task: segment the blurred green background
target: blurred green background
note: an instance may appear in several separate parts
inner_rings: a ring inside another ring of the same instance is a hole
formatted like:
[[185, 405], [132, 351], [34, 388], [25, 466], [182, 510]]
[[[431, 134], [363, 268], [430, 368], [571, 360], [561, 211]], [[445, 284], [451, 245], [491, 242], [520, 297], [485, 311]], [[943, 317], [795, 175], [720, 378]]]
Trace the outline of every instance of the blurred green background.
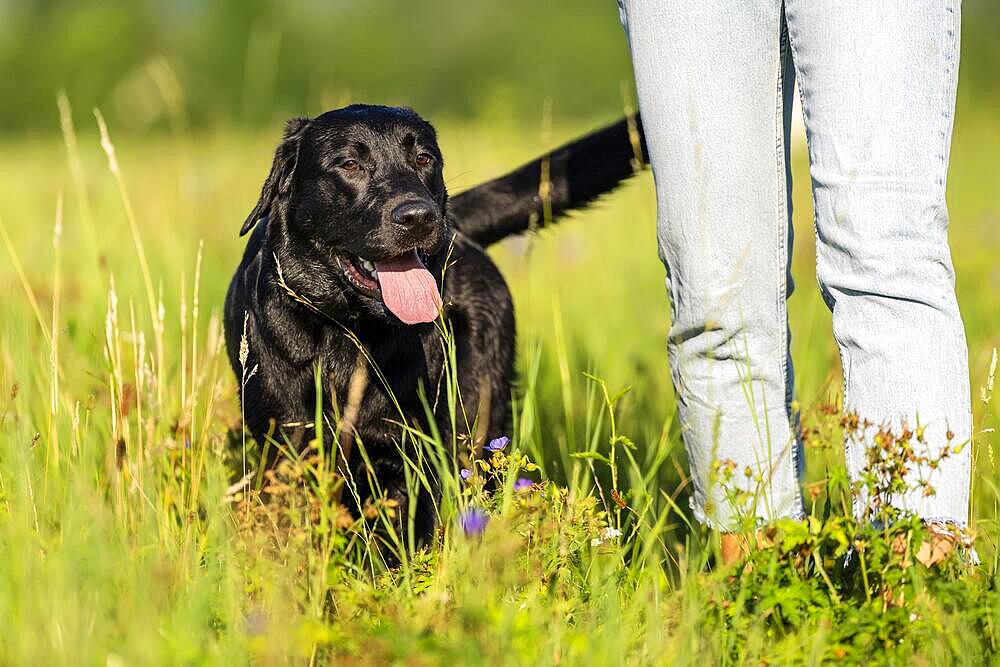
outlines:
[[456, 0], [295, 0], [0, 0], [0, 71], [6, 72], [0, 83], [0, 124], [7, 133], [58, 128], [54, 94], [63, 88], [79, 110], [100, 106], [113, 126], [141, 130], [169, 124], [173, 103], [192, 126], [261, 125], [292, 114], [313, 113], [357, 99], [411, 106], [430, 117], [509, 116], [539, 118], [545, 98], [551, 98], [556, 113], [574, 116], [610, 113], [621, 108], [621, 84], [630, 78], [628, 54], [615, 0], [464, 2]]
[[[262, 126], [291, 115], [316, 112], [354, 100], [410, 105], [429, 118], [538, 119], [548, 97], [556, 119], [609, 117], [621, 108], [622, 84], [631, 80], [627, 49], [615, 0], [506, 0], [499, 2], [448, 0], [119, 0], [0, 0], [0, 131], [5, 133], [50, 132], [59, 128], [54, 94], [62, 88], [81, 112], [99, 106], [118, 130], [144, 131], [180, 122], [196, 127], [226, 125]], [[996, 98], [1000, 87], [1000, 1], [968, 0], [964, 4], [962, 91], [975, 104]]]

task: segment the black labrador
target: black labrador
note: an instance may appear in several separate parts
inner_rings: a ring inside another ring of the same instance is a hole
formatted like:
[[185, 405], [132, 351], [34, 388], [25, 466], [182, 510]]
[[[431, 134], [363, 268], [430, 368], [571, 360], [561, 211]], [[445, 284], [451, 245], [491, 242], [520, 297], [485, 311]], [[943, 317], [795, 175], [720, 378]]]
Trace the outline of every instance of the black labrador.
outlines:
[[[353, 104], [315, 117], [289, 120], [257, 204], [244, 223], [240, 235], [253, 231], [226, 296], [225, 331], [230, 360], [239, 384], [245, 424], [258, 443], [272, 445], [260, 465], [272, 465], [284, 447], [300, 448], [313, 439], [319, 378], [325, 443], [338, 437], [341, 468], [357, 484], [353, 511], [379, 490], [402, 505], [399, 516], [408, 516], [407, 502], [415, 502], [415, 532], [420, 542], [433, 532], [435, 520], [431, 491], [408, 499], [400, 446], [403, 422], [428, 432], [428, 406], [444, 443], [460, 437], [475, 451], [483, 442], [508, 431], [516, 326], [509, 288], [483, 248], [506, 237], [537, 227], [610, 191], [646, 162], [640, 123], [626, 119], [563, 146], [499, 178], [449, 199], [442, 173], [443, 160], [433, 127], [410, 109]], [[449, 349], [442, 344], [442, 327], [452, 330], [461, 416], [453, 429], [442, 377]]]

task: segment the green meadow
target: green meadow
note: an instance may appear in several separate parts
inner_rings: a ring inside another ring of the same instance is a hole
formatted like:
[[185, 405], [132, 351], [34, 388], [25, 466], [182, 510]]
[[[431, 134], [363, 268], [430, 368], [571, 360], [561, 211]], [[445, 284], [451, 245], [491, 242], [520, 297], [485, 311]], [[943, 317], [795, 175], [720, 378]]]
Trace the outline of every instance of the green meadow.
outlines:
[[[912, 520], [879, 530], [849, 520], [843, 456], [844, 421], [838, 412], [840, 373], [827, 310], [815, 284], [812, 218], [805, 147], [795, 146], [795, 293], [789, 302], [799, 400], [809, 432], [805, 483], [810, 522], [775, 526], [772, 545], [731, 569], [719, 565], [716, 537], [694, 524], [686, 505], [690, 487], [664, 349], [670, 313], [655, 245], [655, 200], [648, 170], [585, 212], [490, 250], [513, 290], [518, 320], [518, 370], [510, 444], [466, 483], [438, 455], [453, 444], [411, 434], [428, 455], [412, 464], [415, 485], [430, 471], [445, 479], [437, 542], [412, 554], [371, 528], [393, 515], [392, 505], [374, 503], [368, 520], [354, 521], [335, 502], [345, 481], [333, 474], [325, 442], [263, 480], [268, 498], [242, 491], [244, 440], [234, 378], [223, 352], [220, 316], [225, 290], [243, 250], [237, 231], [259, 192], [279, 130], [186, 129], [182, 124], [152, 135], [109, 128], [104, 147], [91, 111], [64, 106], [62, 136], [54, 104], [50, 134], [5, 138], [0, 145], [0, 295], [0, 619], [0, 665], [332, 664], [815, 664], [838, 661], [902, 664], [996, 663], [1000, 654], [1000, 576], [996, 356], [1000, 338], [1000, 123], [985, 111], [959, 109], [950, 176], [951, 241], [969, 344], [975, 417], [973, 528], [979, 566], [955, 558], [929, 570], [911, 557], [924, 533]], [[436, 119], [453, 194], [500, 173], [615, 116], [586, 120]], [[481, 535], [467, 535], [458, 518], [475, 506], [489, 518]], [[384, 549], [402, 553], [400, 566], [385, 568]], [[493, 474], [501, 483], [488, 494], [479, 481]], [[536, 482], [530, 489], [513, 488], [518, 476]]]

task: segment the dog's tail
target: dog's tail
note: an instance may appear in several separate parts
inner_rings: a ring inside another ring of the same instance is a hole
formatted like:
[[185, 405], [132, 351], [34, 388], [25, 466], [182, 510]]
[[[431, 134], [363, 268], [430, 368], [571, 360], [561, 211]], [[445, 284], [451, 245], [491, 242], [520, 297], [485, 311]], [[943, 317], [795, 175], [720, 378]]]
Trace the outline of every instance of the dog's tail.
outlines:
[[573, 210], [583, 208], [600, 196], [611, 191], [647, 164], [648, 155], [640, 119], [636, 114], [564, 145], [502, 176], [454, 196], [449, 202], [449, 211], [456, 227], [464, 234], [484, 247], [509, 236], [540, 227]]

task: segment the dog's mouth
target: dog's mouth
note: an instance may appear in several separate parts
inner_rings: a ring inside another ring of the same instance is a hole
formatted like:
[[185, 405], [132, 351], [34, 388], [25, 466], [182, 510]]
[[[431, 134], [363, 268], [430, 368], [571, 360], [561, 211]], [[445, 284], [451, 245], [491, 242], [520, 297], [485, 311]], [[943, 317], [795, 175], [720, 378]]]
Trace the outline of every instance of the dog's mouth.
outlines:
[[414, 324], [431, 322], [437, 318], [442, 302], [436, 281], [426, 267], [422, 254], [415, 249], [397, 256], [374, 262], [358, 256], [349, 255], [337, 256], [337, 262], [345, 276], [349, 285], [363, 296], [380, 301], [404, 324]]
[[351, 286], [360, 293], [371, 298], [381, 299], [381, 292], [379, 287], [377, 270], [373, 262], [357, 256], [338, 256], [336, 258], [338, 264]]

